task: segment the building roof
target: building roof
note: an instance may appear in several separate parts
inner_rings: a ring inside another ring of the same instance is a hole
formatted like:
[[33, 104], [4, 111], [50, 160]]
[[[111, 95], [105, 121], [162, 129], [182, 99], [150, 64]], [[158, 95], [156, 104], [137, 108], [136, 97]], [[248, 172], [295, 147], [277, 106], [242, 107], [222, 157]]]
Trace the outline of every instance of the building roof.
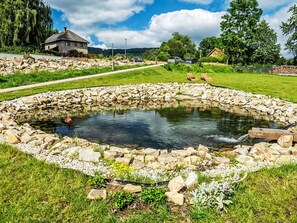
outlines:
[[65, 31], [60, 33], [54, 34], [45, 40], [45, 43], [49, 43], [54, 42], [66, 40], [76, 42], [89, 43], [89, 42], [76, 34], [69, 30], [65, 30]]
[[219, 55], [220, 56], [224, 55], [224, 51], [218, 48], [214, 48], [207, 56], [207, 57], [218, 56]]

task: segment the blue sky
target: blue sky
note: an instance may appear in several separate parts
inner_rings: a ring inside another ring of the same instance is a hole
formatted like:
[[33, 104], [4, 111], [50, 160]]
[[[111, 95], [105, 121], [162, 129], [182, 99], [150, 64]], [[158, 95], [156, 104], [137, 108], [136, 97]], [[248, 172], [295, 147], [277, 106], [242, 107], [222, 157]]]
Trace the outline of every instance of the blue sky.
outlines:
[[[142, 47], [157, 47], [164, 41], [168, 40], [173, 32], [179, 32], [184, 35], [188, 35], [198, 44], [204, 37], [216, 36], [220, 36], [220, 26], [221, 16], [225, 14], [231, 0], [45, 0], [52, 8], [52, 14], [54, 21], [54, 27], [62, 32], [64, 26], [92, 42], [89, 45], [104, 48], [110, 48], [112, 42], [116, 48], [123, 48], [127, 38], [127, 48]], [[278, 34], [280, 44], [284, 45], [286, 38], [282, 36], [279, 27], [282, 21], [286, 21], [289, 16], [287, 12], [289, 7], [296, 3], [296, 0], [258, 0], [260, 7], [264, 10], [263, 17]], [[287, 52], [283, 51], [284, 56], [288, 56]]]

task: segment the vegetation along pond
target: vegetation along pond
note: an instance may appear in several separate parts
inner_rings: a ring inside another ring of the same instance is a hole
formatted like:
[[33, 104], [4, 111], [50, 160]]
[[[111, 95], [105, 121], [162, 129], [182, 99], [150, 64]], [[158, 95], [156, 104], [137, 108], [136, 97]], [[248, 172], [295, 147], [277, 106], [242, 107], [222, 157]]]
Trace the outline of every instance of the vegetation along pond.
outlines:
[[65, 117], [57, 118], [43, 121], [31, 120], [30, 124], [37, 129], [40, 129], [49, 133], [56, 133], [61, 136], [66, 136], [83, 138], [96, 143], [103, 143], [120, 146], [141, 147], [164, 149], [175, 149], [190, 146], [196, 146], [200, 144], [215, 148], [238, 143], [237, 139], [241, 136], [245, 134], [253, 127], [280, 128], [276, 123], [269, 121], [257, 119], [253, 117], [240, 115], [226, 112], [216, 108], [205, 110], [197, 108], [179, 107], [177, 108], [166, 108], [154, 110], [126, 110], [108, 111], [71, 117], [71, 123], [65, 123]]

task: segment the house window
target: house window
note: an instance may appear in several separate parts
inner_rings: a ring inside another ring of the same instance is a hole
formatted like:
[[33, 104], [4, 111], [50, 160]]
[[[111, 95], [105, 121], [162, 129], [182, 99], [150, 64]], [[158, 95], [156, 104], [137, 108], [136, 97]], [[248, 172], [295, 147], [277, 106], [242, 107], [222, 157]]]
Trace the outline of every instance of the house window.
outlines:
[[83, 43], [80, 43], [80, 47], [83, 47]]
[[74, 46], [77, 47], [77, 42], [74, 42]]
[[68, 43], [66, 40], [65, 44], [66, 46], [70, 46], [71, 45], [69, 41]]

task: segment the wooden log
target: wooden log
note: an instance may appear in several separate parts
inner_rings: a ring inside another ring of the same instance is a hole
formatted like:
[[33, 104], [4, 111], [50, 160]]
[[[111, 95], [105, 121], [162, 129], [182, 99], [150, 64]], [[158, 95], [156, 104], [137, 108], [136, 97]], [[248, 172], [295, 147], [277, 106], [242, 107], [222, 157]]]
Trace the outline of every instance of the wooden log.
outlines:
[[247, 132], [250, 138], [257, 138], [266, 139], [277, 140], [280, 136], [285, 135], [293, 135], [293, 141], [296, 142], [297, 142], [297, 131], [284, 130], [276, 129], [258, 128], [253, 128]]
[[203, 73], [200, 75], [200, 79], [205, 81], [208, 82], [210, 82], [214, 80], [210, 77], [208, 77], [208, 75], [204, 73]]

